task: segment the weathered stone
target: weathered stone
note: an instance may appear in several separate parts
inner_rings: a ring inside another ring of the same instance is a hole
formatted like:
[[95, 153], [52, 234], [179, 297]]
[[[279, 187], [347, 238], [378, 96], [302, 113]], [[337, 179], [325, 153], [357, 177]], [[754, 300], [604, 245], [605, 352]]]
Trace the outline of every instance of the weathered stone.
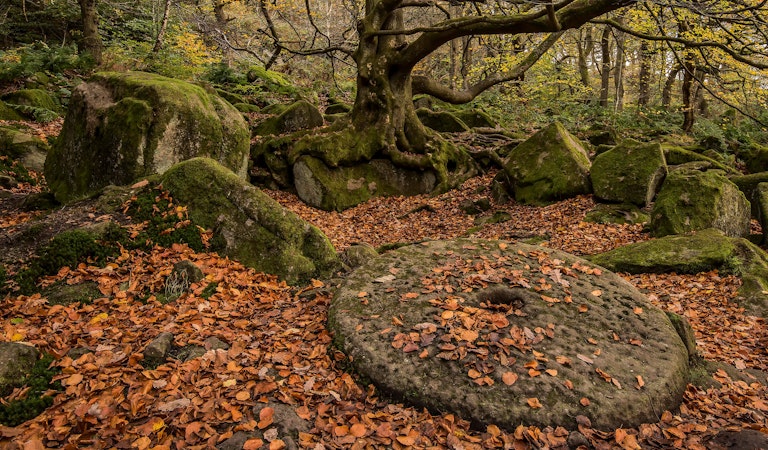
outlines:
[[[464, 240], [426, 242], [391, 251], [359, 268], [346, 278], [330, 303], [329, 324], [337, 346], [348, 355], [354, 370], [391, 396], [438, 411], [455, 413], [479, 427], [492, 423], [511, 430], [521, 423], [576, 429], [575, 416], [587, 414], [596, 428], [630, 427], [657, 419], [658, 410], [677, 408], [688, 380], [688, 352], [666, 314], [620, 277], [567, 253], [523, 244], [468, 239]], [[531, 353], [539, 351], [535, 369], [540, 376], [529, 376]], [[531, 408], [526, 400], [536, 397], [543, 407]], [[646, 381], [642, 390], [634, 389], [639, 375]], [[642, 337], [643, 346], [629, 345], [629, 339]], [[578, 402], [584, 396], [592, 402], [586, 408]], [[366, 291], [368, 302], [361, 302], [357, 293]], [[573, 383], [572, 391], [563, 385], [565, 378]], [[393, 278], [381, 283], [382, 276], [395, 274]], [[441, 285], [443, 290], [424, 289]]]
[[213, 229], [215, 234], [214, 240], [220, 239], [223, 243], [222, 253], [238, 260], [245, 265], [266, 273], [274, 274], [290, 283], [298, 283], [330, 275], [340, 265], [336, 253], [327, 237], [319, 230], [283, 207], [258, 189], [244, 181], [223, 166], [208, 158], [195, 158], [176, 165], [162, 176], [162, 186], [171, 193], [175, 201], [187, 206], [192, 222], [203, 227]]
[[762, 240], [762, 244], [768, 243], [768, 182], [762, 182], [757, 185], [756, 194], [756, 199], [752, 200], [753, 204], [753, 211], [756, 207], [758, 213], [757, 216], [760, 222], [763, 234]]
[[451, 112], [445, 111], [434, 111], [424, 108], [419, 108], [416, 112], [419, 119], [423, 125], [436, 131], [443, 132], [462, 132], [469, 131], [469, 127], [464, 122]]
[[152, 74], [138, 72], [116, 73], [97, 73], [74, 90], [62, 131], [46, 161], [45, 172], [47, 183], [60, 201], [67, 202], [96, 192], [109, 184], [126, 185], [143, 176], [163, 173], [176, 163], [197, 156], [207, 156], [218, 161], [244, 179], [247, 174], [250, 134], [247, 126], [240, 112], [218, 96], [196, 85]]
[[36, 136], [22, 131], [13, 127], [7, 126], [0, 126], [0, 155], [7, 156], [16, 161], [19, 161], [25, 168], [42, 173], [49, 148], [48, 144]]
[[559, 123], [555, 122], [537, 133], [511, 151], [504, 169], [509, 178], [516, 201], [527, 204], [541, 204], [589, 193], [591, 189], [589, 176], [590, 162], [586, 152], [579, 141], [574, 137]]
[[677, 146], [663, 144], [662, 147], [664, 152], [666, 163], [670, 166], [683, 164], [696, 161], [701, 161], [710, 163], [713, 167], [724, 171], [730, 174], [736, 174], [739, 172], [733, 168], [723, 164], [721, 162], [690, 150]]
[[646, 223], [650, 221], [650, 215], [643, 211], [633, 204], [598, 204], [585, 215], [584, 221], [605, 224], [628, 224]]
[[646, 206], [651, 203], [667, 174], [667, 168], [660, 143], [645, 144], [628, 139], [612, 149], [597, 156], [591, 165], [591, 181], [595, 196], [607, 201], [630, 203], [640, 206]]
[[271, 135], [277, 135], [315, 128], [319, 127], [323, 125], [323, 116], [315, 106], [303, 100], [295, 103], [289, 106], [277, 116], [266, 119], [253, 130], [254, 134], [262, 136]]
[[688, 235], [673, 235], [620, 247], [605, 253], [589, 256], [589, 260], [610, 270], [619, 272], [640, 273], [696, 273], [717, 270], [725, 274], [732, 273], [738, 275], [743, 279], [737, 300], [752, 314], [764, 317], [768, 316], [768, 273], [768, 255], [761, 249], [746, 239], [726, 237], [720, 230], [708, 229]]
[[349, 246], [343, 253], [342, 260], [349, 268], [354, 269], [364, 264], [368, 261], [378, 256], [378, 253], [374, 247], [366, 243], [359, 243]]
[[54, 305], [69, 305], [73, 303], [90, 304], [96, 299], [104, 296], [99, 289], [97, 283], [93, 282], [84, 282], [71, 285], [60, 283], [54, 284], [43, 292], [43, 296], [47, 298], [49, 304]]
[[243, 450], [246, 441], [251, 437], [243, 431], [237, 431], [229, 438], [223, 441], [216, 445], [216, 450]]
[[0, 187], [4, 188], [5, 189], [12, 189], [18, 187], [19, 183], [16, 179], [8, 175], [4, 174], [0, 175]]
[[736, 185], [727, 179], [721, 171], [676, 170], [669, 174], [660, 191], [651, 213], [651, 233], [658, 237], [673, 234], [683, 234], [691, 231], [715, 228], [722, 230], [728, 236], [739, 237], [749, 234], [750, 203]]
[[20, 115], [13, 109], [4, 102], [0, 100], [0, 120], [10, 120], [14, 121], [23, 119], [24, 118]]
[[163, 364], [170, 353], [173, 343], [174, 337], [172, 333], [168, 332], [162, 332], [147, 345], [143, 352], [144, 360], [146, 363], [153, 364]]
[[768, 172], [761, 172], [757, 173], [744, 175], [733, 175], [728, 177], [744, 194], [751, 204], [751, 209], [752, 217], [760, 219], [759, 203], [760, 201], [758, 187], [760, 183], [768, 182]]
[[18, 105], [46, 109], [55, 112], [61, 112], [61, 107], [57, 101], [46, 91], [41, 89], [20, 89], [22, 90], [13, 91], [3, 95], [0, 99], [9, 104]]
[[346, 167], [329, 167], [320, 160], [310, 156], [303, 156], [293, 166], [294, 181], [298, 196], [309, 205], [326, 210], [343, 210], [358, 204], [375, 196], [400, 195], [408, 196], [428, 193], [435, 189], [437, 179], [433, 171], [422, 171], [402, 168], [385, 159], [375, 159], [367, 163]]
[[758, 144], [751, 144], [748, 148], [738, 153], [739, 158], [743, 161], [747, 169], [751, 173], [756, 173], [768, 171], [768, 147], [762, 146]]
[[508, 212], [504, 211], [495, 211], [492, 215], [488, 216], [480, 216], [475, 218], [473, 222], [477, 226], [493, 224], [501, 223], [506, 222], [512, 219], [512, 216]]
[[26, 375], [30, 373], [36, 362], [39, 357], [39, 353], [34, 347], [16, 342], [0, 342], [0, 396], [8, 395], [13, 388], [21, 386]]
[[204, 274], [200, 268], [189, 260], [184, 260], [175, 264], [171, 273], [176, 275], [178, 277], [184, 278], [190, 284], [196, 283], [200, 281], [204, 278]]
[[268, 429], [263, 431], [265, 436], [269, 433], [269, 429], [273, 429], [277, 432], [272, 435], [284, 442], [286, 450], [298, 450], [299, 433], [306, 433], [310, 431], [312, 427], [311, 423], [299, 417], [293, 406], [281, 403], [271, 402], [267, 404], [261, 404], [253, 408], [254, 417], [258, 417], [262, 409], [269, 407], [273, 409], [273, 425]]
[[455, 116], [469, 128], [496, 128], [499, 124], [487, 113], [478, 109], [460, 109], [453, 112]]
[[350, 105], [342, 103], [336, 103], [330, 105], [326, 108], [325, 113], [327, 115], [344, 114], [349, 112], [353, 109]]

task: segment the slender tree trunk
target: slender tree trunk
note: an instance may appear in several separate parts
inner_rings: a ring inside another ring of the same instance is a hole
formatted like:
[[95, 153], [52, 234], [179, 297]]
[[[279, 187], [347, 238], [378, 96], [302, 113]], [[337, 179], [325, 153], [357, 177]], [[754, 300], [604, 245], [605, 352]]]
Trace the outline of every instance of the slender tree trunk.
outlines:
[[650, 101], [650, 82], [651, 60], [650, 46], [647, 41], [642, 41], [640, 46], [639, 55], [640, 64], [638, 80], [638, 96], [637, 105], [640, 107], [644, 107], [648, 105]]
[[594, 49], [594, 42], [592, 36], [592, 27], [588, 25], [579, 30], [579, 40], [577, 44], [578, 50], [578, 66], [581, 83], [586, 87], [590, 87], [590, 77], [587, 59]]
[[666, 108], [671, 105], [672, 93], [678, 73], [682, 70], [682, 66], [677, 65], [673, 66], [667, 76], [662, 92], [662, 106]]
[[683, 111], [684, 120], [682, 128], [684, 132], [688, 133], [692, 131], [695, 119], [695, 112], [693, 88], [695, 66], [692, 56], [686, 56], [684, 63], [684, 69], [682, 86], [681, 90]]
[[[617, 32], [616, 37], [616, 59], [614, 77], [615, 98], [614, 105], [614, 110], [619, 111], [623, 110], [624, 94], [624, 72], [626, 60], [625, 44], [626, 38], [626, 34], [622, 32]], [[623, 18], [618, 18], [619, 23], [623, 23]]]
[[165, 2], [163, 14], [161, 22], [152, 52], [157, 54], [161, 49], [164, 42], [164, 38], [167, 28], [171, 3], [172, 0], [166, 0]]
[[84, 50], [90, 53], [94, 59], [95, 63], [98, 65], [102, 63], [102, 55], [103, 47], [98, 28], [98, 14], [96, 8], [97, 0], [78, 0], [81, 12], [81, 16], [83, 27], [83, 44]]
[[610, 26], [606, 25], [603, 30], [601, 37], [601, 53], [602, 63], [600, 95], [600, 107], [608, 107], [608, 101], [610, 81], [611, 62], [610, 49], [610, 36], [611, 30]]

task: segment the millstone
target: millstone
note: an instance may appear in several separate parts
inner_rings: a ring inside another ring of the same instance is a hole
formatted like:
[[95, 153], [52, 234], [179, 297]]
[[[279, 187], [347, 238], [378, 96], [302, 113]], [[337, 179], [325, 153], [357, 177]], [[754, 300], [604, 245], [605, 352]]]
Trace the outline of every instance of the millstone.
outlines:
[[610, 429], [657, 421], [659, 413], [678, 407], [688, 380], [688, 351], [664, 312], [650, 304], [645, 296], [618, 276], [573, 255], [532, 245], [480, 240], [432, 241], [401, 248], [369, 261], [347, 277], [330, 304], [329, 323], [336, 343], [348, 356], [355, 371], [388, 394], [434, 411], [456, 413], [479, 427], [492, 423], [513, 431], [519, 424], [576, 428], [575, 416], [589, 416], [594, 427]]

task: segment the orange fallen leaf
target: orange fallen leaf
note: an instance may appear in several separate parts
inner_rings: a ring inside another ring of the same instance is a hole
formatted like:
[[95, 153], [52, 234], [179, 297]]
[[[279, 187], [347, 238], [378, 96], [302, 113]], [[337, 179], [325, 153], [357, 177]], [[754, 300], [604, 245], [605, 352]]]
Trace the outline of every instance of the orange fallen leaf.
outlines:
[[645, 384], [643, 379], [642, 376], [638, 375], [636, 377], [637, 381], [637, 385], [636, 387], [637, 389], [641, 389]]
[[643, 308], [641, 307], [635, 307], [633, 310], [633, 312], [637, 315], [641, 315], [643, 312]]
[[544, 371], [549, 375], [553, 377], [556, 377], [558, 373], [558, 371], [554, 369], [548, 369]]
[[257, 450], [261, 448], [264, 444], [263, 440], [256, 438], [251, 438], [253, 439], [249, 439], [244, 443], [243, 448], [243, 450]]
[[591, 403], [589, 399], [585, 397], [582, 397], [579, 402], [581, 405], [585, 407], [590, 405], [590, 403]]
[[259, 421], [257, 425], [259, 429], [263, 429], [267, 427], [273, 423], [274, 409], [268, 406], [264, 408], [259, 412]]
[[602, 295], [602, 291], [600, 290], [593, 290], [591, 293], [592, 295], [596, 297], [600, 297]]
[[410, 435], [406, 435], [408, 436], [397, 436], [396, 439], [400, 444], [407, 446], [412, 446], [416, 443], [416, 439], [412, 436]]
[[367, 431], [367, 429], [365, 425], [361, 423], [356, 423], [350, 427], [350, 433], [355, 437], [360, 438], [366, 435]]
[[527, 401], [528, 406], [534, 409], [537, 409], [542, 407], [542, 405], [538, 399], [539, 398], [528, 398]]
[[235, 396], [237, 400], [241, 401], [245, 401], [251, 398], [251, 396], [249, 392], [247, 391], [239, 391]]
[[67, 386], [75, 386], [79, 384], [83, 380], [83, 376], [78, 373], [76, 373], [67, 378], [64, 384]]
[[502, 379], [503, 383], [509, 386], [513, 385], [517, 380], [518, 379], [518, 375], [516, 373], [512, 372], [506, 372], [502, 375]]

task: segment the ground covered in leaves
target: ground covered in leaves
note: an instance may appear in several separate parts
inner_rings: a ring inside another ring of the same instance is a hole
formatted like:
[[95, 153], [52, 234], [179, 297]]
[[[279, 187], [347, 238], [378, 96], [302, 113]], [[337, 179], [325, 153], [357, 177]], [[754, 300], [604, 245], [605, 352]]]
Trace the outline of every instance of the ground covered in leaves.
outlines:
[[[294, 288], [214, 254], [194, 252], [183, 244], [124, 252], [104, 267], [82, 264], [45, 279], [43, 284], [95, 282], [103, 296], [89, 304], [53, 305], [39, 294], [28, 296], [9, 295], [0, 300], [0, 340], [27, 342], [54, 356], [62, 391], [52, 392], [54, 404], [38, 417], [15, 427], [0, 426], [0, 447], [12, 449], [81, 448], [195, 449], [216, 447], [239, 433], [248, 435], [243, 448], [286, 448], [293, 439], [280, 433], [274, 415], [279, 405], [288, 405], [307, 426], [294, 440], [300, 448], [447, 448], [456, 449], [511, 448], [563, 449], [581, 444], [586, 448], [717, 448], [725, 433], [748, 432], [768, 433], [768, 391], [764, 375], [744, 372], [743, 380], [732, 380], [724, 370], [716, 372], [717, 387], [688, 387], [682, 407], [675, 411], [658, 411], [658, 421], [632, 429], [596, 430], [585, 416], [575, 417], [574, 430], [532, 427], [527, 424], [504, 430], [491, 423], [479, 431], [455, 415], [432, 413], [389, 400], [344, 371], [346, 357], [333, 348], [325, 323], [333, 286], [328, 280]], [[648, 238], [640, 225], [600, 225], [584, 222], [584, 214], [594, 206], [592, 197], [581, 197], [541, 208], [497, 204], [480, 216], [506, 211], [512, 220], [480, 226], [459, 208], [462, 201], [487, 196], [491, 174], [468, 181], [461, 189], [438, 196], [376, 199], [339, 214], [310, 209], [288, 193], [270, 192], [273, 197], [325, 231], [340, 251], [357, 241], [381, 245], [460, 236], [528, 240], [577, 254], [592, 254]], [[743, 369], [768, 369], [768, 330], [764, 320], [745, 315], [733, 301], [740, 282], [737, 278], [715, 274], [626, 276], [659, 306], [686, 316], [692, 323], [702, 356]], [[143, 365], [143, 348], [161, 332], [173, 332], [175, 346], [198, 344], [213, 336], [229, 344], [229, 350], [211, 350], [198, 359], [171, 361], [154, 368]], [[172, 303], [158, 301], [175, 262], [190, 260], [202, 269], [205, 277]], [[5, 208], [0, 219], [0, 232], [7, 234], [36, 220], [40, 214]], [[26, 394], [17, 389], [3, 403]], [[69, 353], [86, 347], [89, 353]]]

